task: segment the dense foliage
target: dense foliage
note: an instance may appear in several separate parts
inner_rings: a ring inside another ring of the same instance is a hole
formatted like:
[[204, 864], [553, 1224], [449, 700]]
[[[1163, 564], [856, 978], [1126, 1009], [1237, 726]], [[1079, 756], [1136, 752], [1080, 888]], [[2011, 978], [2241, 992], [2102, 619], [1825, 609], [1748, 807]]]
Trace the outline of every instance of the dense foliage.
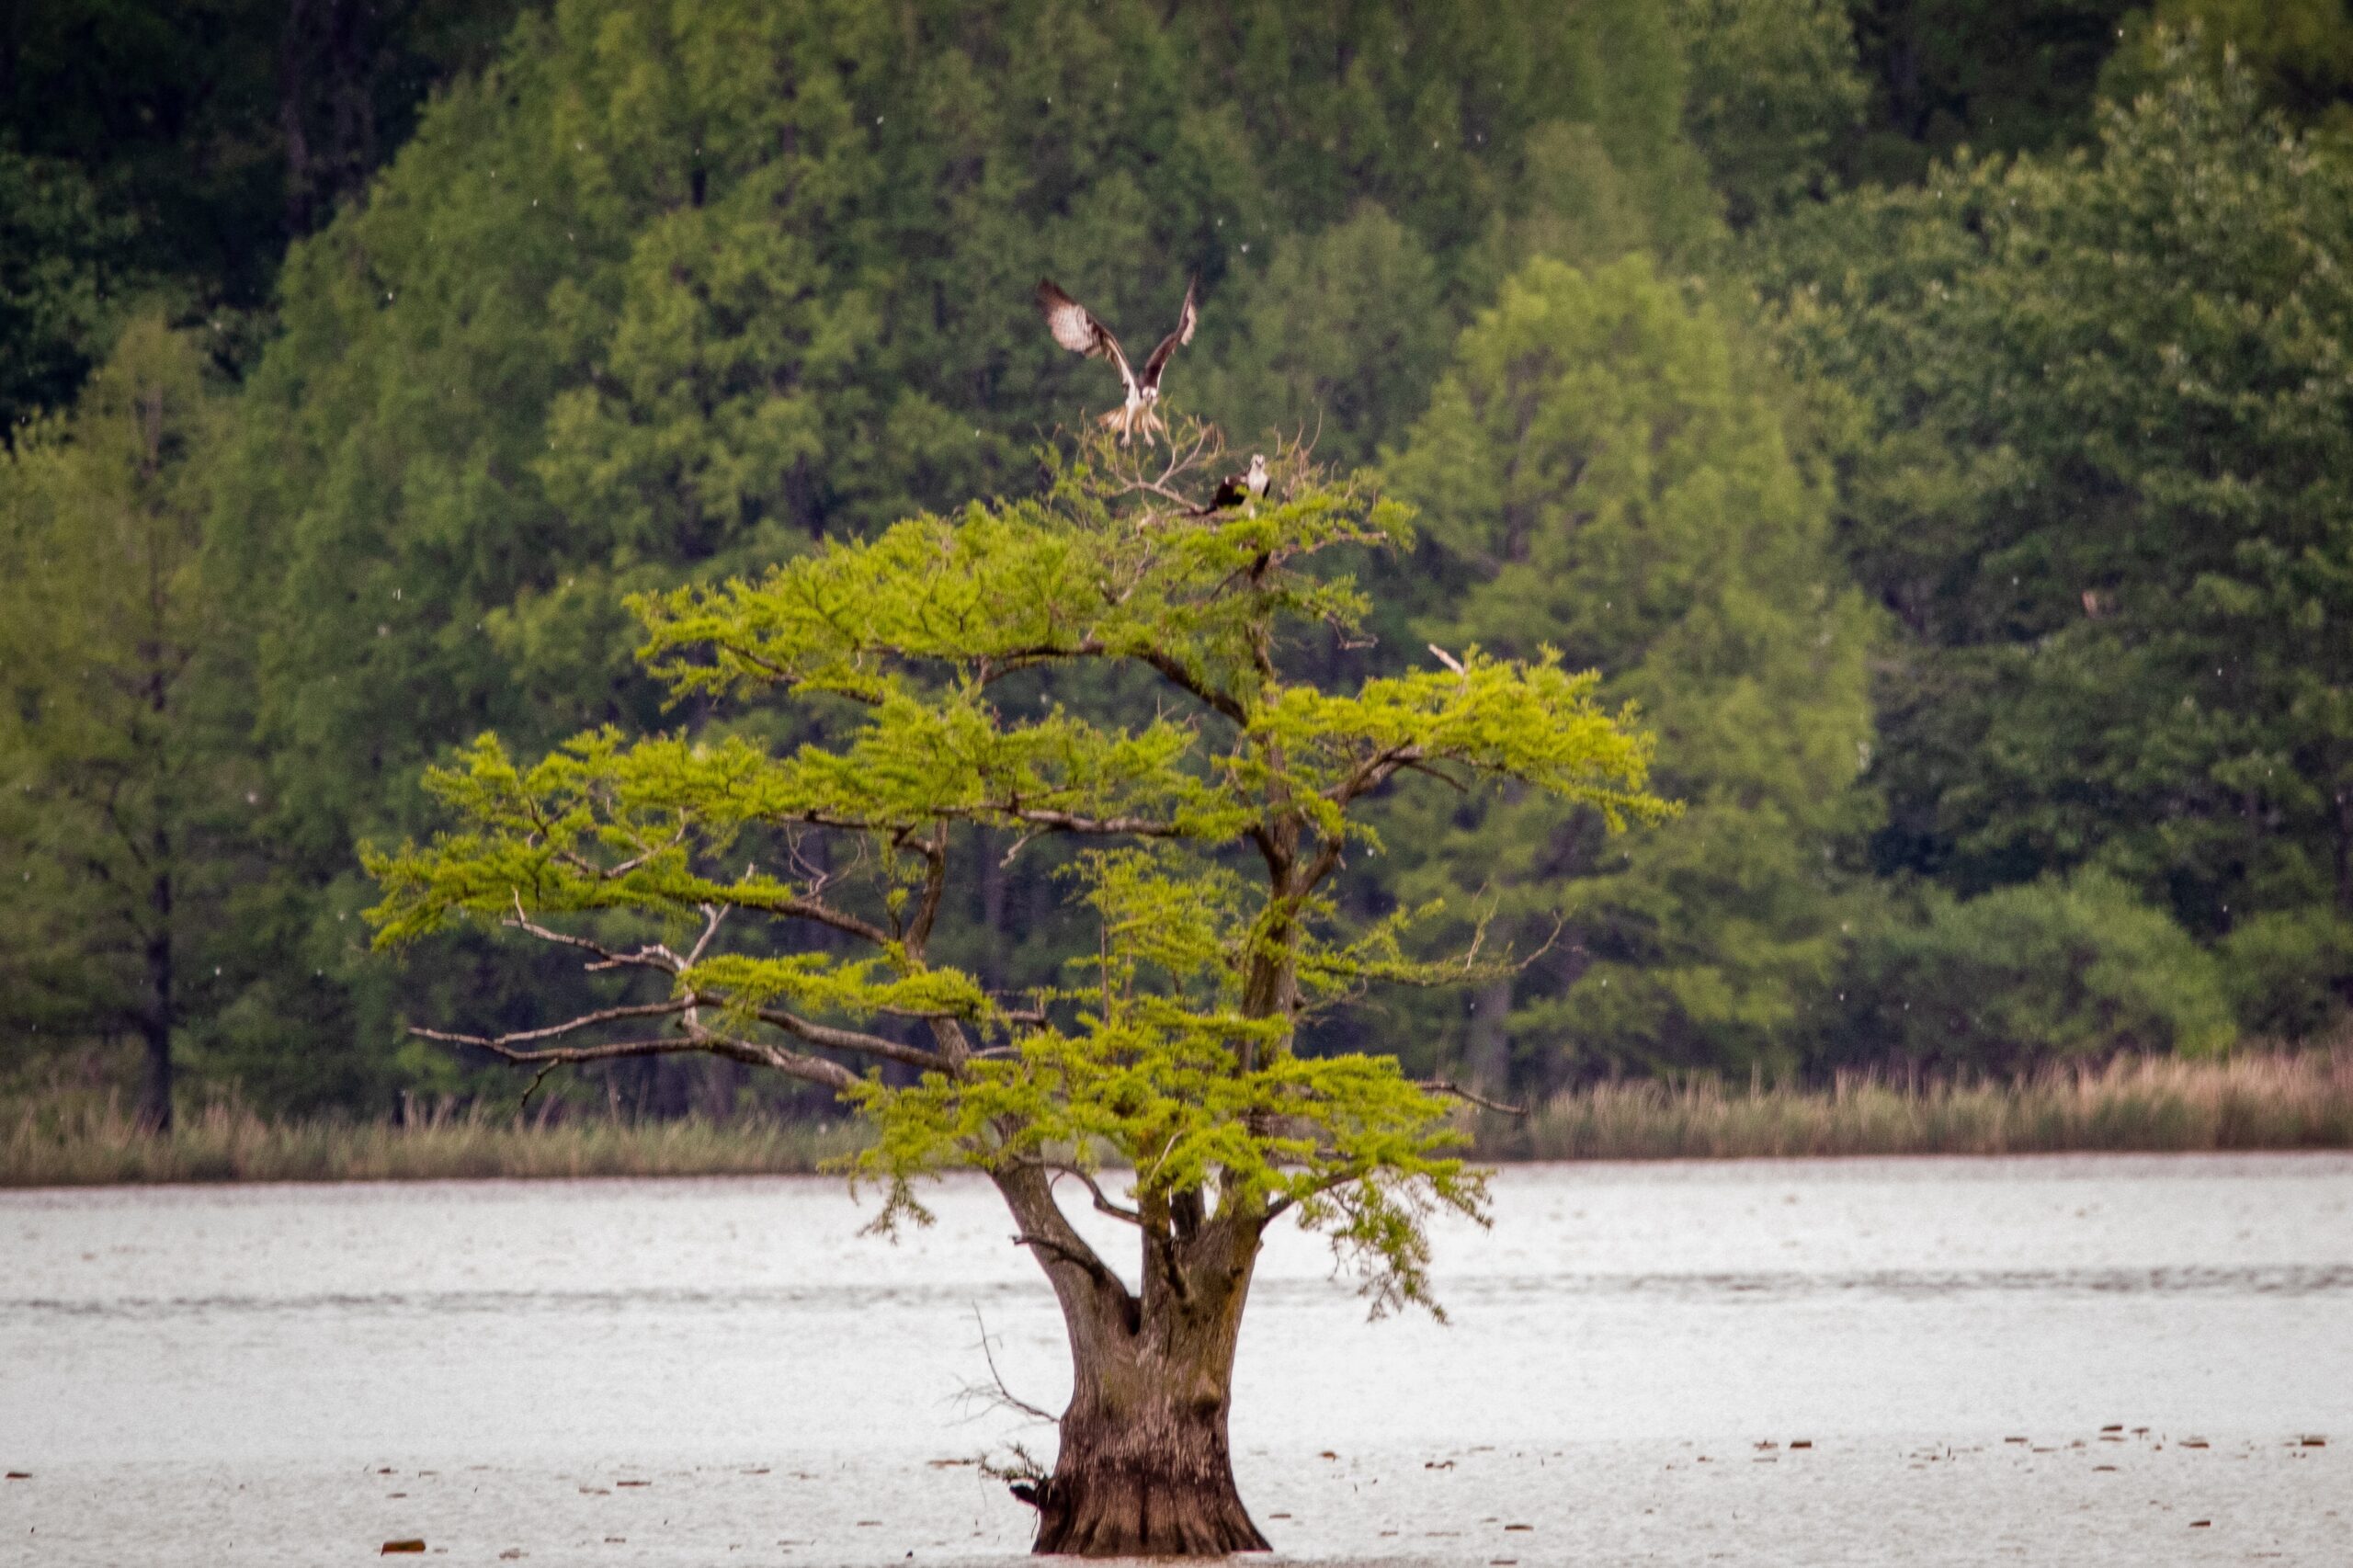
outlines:
[[[1327, 687], [1286, 668], [1297, 631], [1360, 632], [1367, 601], [1328, 557], [1405, 540], [1404, 509], [1288, 460], [1263, 499], [1213, 514], [1198, 506], [1209, 441], [1180, 427], [1174, 459], [1125, 458], [1104, 437], [1059, 472], [1046, 496], [903, 520], [867, 543], [835, 542], [760, 576], [637, 598], [644, 663], [671, 691], [738, 709], [787, 700], [815, 719], [813, 737], [788, 749], [727, 725], [697, 735], [593, 729], [526, 767], [492, 735], [427, 778], [456, 828], [367, 860], [388, 896], [369, 916], [389, 946], [468, 917], [520, 932], [625, 983], [611, 1003], [563, 1024], [474, 1041], [548, 1067], [634, 1051], [700, 1051], [800, 1076], [855, 1102], [879, 1127], [855, 1167], [889, 1184], [884, 1222], [921, 1213], [910, 1177], [956, 1165], [995, 1172], [1107, 1153], [1137, 1175], [1128, 1197], [1155, 1261], [1188, 1258], [1187, 1205], [1205, 1231], [1294, 1208], [1366, 1267], [1377, 1305], [1424, 1300], [1422, 1215], [1432, 1203], [1479, 1212], [1478, 1182], [1451, 1156], [1445, 1102], [1403, 1077], [1393, 1056], [1294, 1051], [1297, 1024], [1381, 983], [1440, 985], [1509, 966], [1509, 952], [1415, 962], [1400, 937], [1437, 903], [1350, 926], [1335, 896], [1349, 854], [1377, 855], [1381, 835], [1357, 819], [1374, 794], [1410, 771], [1467, 790], [1500, 781], [1590, 810], [1613, 828], [1664, 820], [1670, 809], [1644, 790], [1651, 744], [1553, 650], [1519, 662], [1483, 656]], [[1048, 984], [1009, 995], [931, 951], [949, 885], [1057, 836], [1087, 846], [1068, 869], [1097, 938]], [[1139, 676], [1099, 702], [1056, 677], [1104, 666]]]
[[[1551, 947], [1527, 971], [1461, 1001], [1393, 1000], [1349, 1025], [1316, 1025], [1313, 1048], [1398, 1050], [1516, 1091], [1620, 1070], [1813, 1071], [1899, 1050], [1939, 1062], [2002, 1064], [2161, 1042], [2211, 1043], [2211, 998], [2239, 1028], [2305, 1038], [2337, 1027], [2353, 997], [2352, 464], [2342, 385], [2353, 153], [2344, 140], [2353, 27], [2340, 0], [1488, 0], [1442, 10], [1392, 4], [77, 3], [0, 18], [0, 413], [24, 459], [0, 469], [10, 708], [1, 715], [0, 1050], [9, 1063], [84, 1051], [93, 1072], [163, 1016], [187, 1064], [268, 1106], [381, 1108], [404, 1091], [472, 1093], [464, 1056], [403, 1045], [404, 1023], [466, 997], [493, 1028], [526, 1027], [592, 996], [569, 968], [475, 936], [401, 964], [367, 953], [355, 842], [421, 832], [426, 769], [486, 727], [538, 753], [585, 726], [713, 722], [711, 698], [677, 699], [631, 659], [633, 596], [756, 572], [972, 496], [1031, 497], [1054, 428], [1105, 406], [1108, 373], [1058, 352], [1025, 303], [1050, 273], [1134, 346], [1170, 320], [1188, 273], [1208, 302], [1169, 375], [1177, 411], [1217, 420], [1245, 456], [1298, 437], [1334, 466], [1370, 465], [1422, 509], [1411, 557], [1360, 565], [1379, 604], [1365, 645], [1302, 645], [1303, 669], [1336, 682], [1407, 668], [1427, 643], [1516, 654], [1556, 644], [1654, 715], [1680, 819], [1613, 842], [1604, 863], [1591, 817], [1509, 796], [1382, 807], [1387, 849], [1347, 897], [1373, 917], [1437, 892]], [[210, 642], [176, 665], [161, 746], [134, 799], [182, 816], [168, 937], [176, 998], [159, 1016], [88, 781], [116, 767], [126, 576], [62, 495], [158, 483], [100, 433], [165, 342], [208, 401], [171, 447], [172, 599]], [[2048, 909], [2120, 967], [2180, 966], [2124, 903], [2220, 966], [2174, 1000], [2085, 1010], [2059, 971], [2004, 969], [2033, 995], [1933, 1047], [1899, 1016], [1909, 988], [1987, 971], [1975, 952], [1985, 921]], [[941, 913], [938, 949], [995, 989], [1045, 983], [1090, 938], [1066, 857], [1050, 845], [961, 888]], [[731, 1100], [741, 1074], [668, 1062], [620, 1069], [594, 1092], [657, 1111]], [[768, 712], [731, 722], [767, 745], [805, 739], [805, 719]]]

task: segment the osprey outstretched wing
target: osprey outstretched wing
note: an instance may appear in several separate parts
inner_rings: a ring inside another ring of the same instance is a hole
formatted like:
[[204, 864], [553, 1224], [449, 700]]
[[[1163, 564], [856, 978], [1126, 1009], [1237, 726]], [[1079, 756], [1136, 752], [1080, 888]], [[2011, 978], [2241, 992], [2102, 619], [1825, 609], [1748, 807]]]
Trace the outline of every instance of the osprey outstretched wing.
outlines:
[[1138, 380], [1142, 386], [1152, 390], [1155, 397], [1162, 372], [1176, 347], [1190, 341], [1198, 322], [1198, 278], [1189, 278], [1177, 326], [1165, 336], [1148, 358]]
[[1177, 326], [1160, 341], [1138, 374], [1131, 366], [1116, 337], [1088, 311], [1050, 279], [1040, 280], [1035, 295], [1038, 311], [1059, 345], [1074, 353], [1108, 360], [1120, 374], [1125, 394], [1123, 406], [1099, 417], [1104, 426], [1119, 430], [1122, 445], [1140, 433], [1148, 443], [1165, 427], [1156, 412], [1160, 381], [1167, 362], [1176, 347], [1190, 341], [1198, 321], [1198, 278], [1189, 280]]

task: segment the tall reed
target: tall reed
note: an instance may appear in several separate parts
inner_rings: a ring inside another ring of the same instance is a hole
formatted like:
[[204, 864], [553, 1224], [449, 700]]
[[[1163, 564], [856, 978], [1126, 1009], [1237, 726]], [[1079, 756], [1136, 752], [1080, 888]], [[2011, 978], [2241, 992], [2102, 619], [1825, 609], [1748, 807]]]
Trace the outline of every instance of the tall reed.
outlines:
[[[2165, 1152], [2353, 1148], [2353, 1045], [2325, 1052], [2243, 1052], [2224, 1060], [2129, 1059], [2093, 1068], [2052, 1070], [2020, 1082], [1912, 1082], [1868, 1074], [1847, 1074], [1824, 1089], [1621, 1081], [1563, 1094], [1520, 1119], [1483, 1114], [1471, 1126], [1476, 1156], [1488, 1161], [2130, 1151]], [[748, 1118], [729, 1121], [517, 1119], [480, 1110], [425, 1109], [401, 1123], [269, 1119], [232, 1103], [194, 1109], [165, 1137], [143, 1133], [117, 1098], [53, 1095], [0, 1113], [0, 1187], [150, 1182], [393, 1180], [450, 1178], [695, 1176], [806, 1173], [862, 1145], [865, 1133], [855, 1122]]]
[[719, 1125], [705, 1119], [636, 1121], [603, 1119], [529, 1121], [478, 1110], [426, 1110], [401, 1123], [271, 1119], [233, 1104], [213, 1104], [182, 1116], [169, 1134], [151, 1137], [112, 1097], [28, 1105], [0, 1129], [0, 1186], [57, 1186], [152, 1182], [404, 1180], [452, 1178], [691, 1176], [806, 1173], [860, 1146], [864, 1135], [853, 1123], [747, 1118]]
[[1520, 1120], [1483, 1114], [1473, 1131], [1482, 1154], [1490, 1159], [1643, 1159], [1932, 1153], [1990, 1154], [2082, 1151], [2177, 1152], [2353, 1147], [2353, 1047], [2300, 1053], [2248, 1051], [2222, 1059], [2123, 1058], [2104, 1065], [2051, 1069], [2020, 1081], [1907, 1081], [1874, 1074], [1842, 1074], [1829, 1088], [1727, 1087], [1711, 1080], [1676, 1085], [1650, 1080], [1608, 1084], [1560, 1095]]

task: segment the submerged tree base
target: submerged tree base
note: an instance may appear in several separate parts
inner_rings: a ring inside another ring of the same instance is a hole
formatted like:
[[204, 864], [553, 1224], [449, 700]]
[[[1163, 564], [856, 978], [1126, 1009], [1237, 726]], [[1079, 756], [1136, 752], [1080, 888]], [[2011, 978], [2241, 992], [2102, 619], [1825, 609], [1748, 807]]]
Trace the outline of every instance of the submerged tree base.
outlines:
[[1037, 1554], [1105, 1558], [1133, 1557], [1208, 1557], [1272, 1550], [1242, 1505], [1230, 1476], [1176, 1476], [1161, 1471], [1122, 1467], [1098, 1470], [1071, 1478], [1049, 1478], [1016, 1491], [1040, 1510], [1040, 1528], [1034, 1550]]

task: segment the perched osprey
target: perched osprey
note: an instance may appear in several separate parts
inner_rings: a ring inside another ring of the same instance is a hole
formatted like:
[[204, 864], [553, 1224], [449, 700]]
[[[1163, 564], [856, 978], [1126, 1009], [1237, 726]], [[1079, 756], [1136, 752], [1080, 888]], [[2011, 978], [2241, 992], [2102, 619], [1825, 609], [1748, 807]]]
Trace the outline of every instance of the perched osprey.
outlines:
[[1139, 434], [1149, 443], [1165, 428], [1156, 412], [1161, 376], [1174, 350], [1192, 337], [1198, 319], [1198, 278], [1188, 282], [1177, 326], [1159, 342], [1139, 373], [1131, 369], [1116, 338], [1091, 313], [1049, 279], [1040, 281], [1035, 295], [1039, 312], [1061, 347], [1083, 356], [1106, 358], [1119, 370], [1125, 387], [1125, 405], [1099, 417], [1102, 426], [1120, 431], [1121, 446]]
[[1222, 480], [1209, 504], [1211, 511], [1224, 510], [1264, 496], [1268, 487], [1269, 478], [1263, 454], [1253, 452], [1247, 473], [1230, 476]]

